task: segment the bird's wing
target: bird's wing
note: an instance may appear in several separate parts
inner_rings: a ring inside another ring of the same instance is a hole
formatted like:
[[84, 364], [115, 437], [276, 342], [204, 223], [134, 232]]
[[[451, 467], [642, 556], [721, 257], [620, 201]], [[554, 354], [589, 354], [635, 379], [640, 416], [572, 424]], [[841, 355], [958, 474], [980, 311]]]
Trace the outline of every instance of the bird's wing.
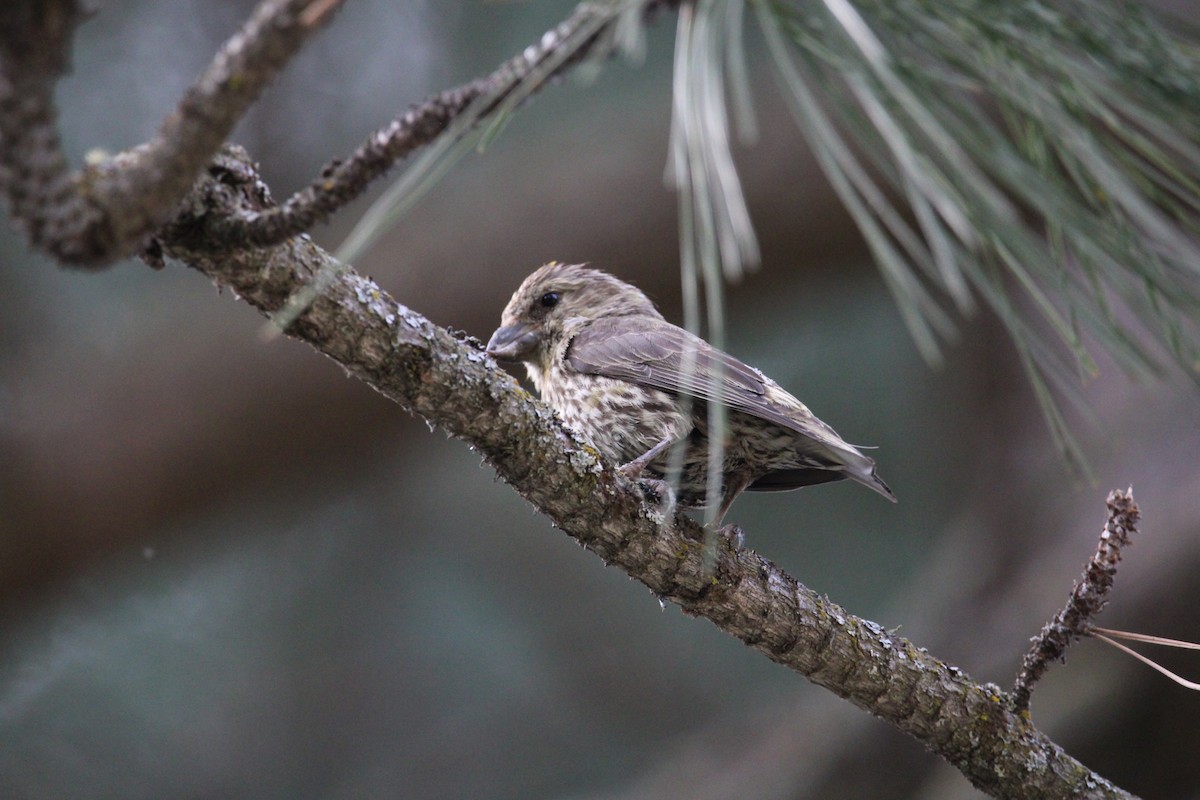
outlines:
[[783, 490], [848, 476], [895, 502], [895, 495], [875, 473], [875, 462], [842, 439], [833, 429], [816, 417], [802, 403], [759, 372], [694, 335], [663, 320], [645, 316], [610, 317], [591, 322], [573, 337], [565, 356], [570, 367], [580, 373], [603, 376], [727, 406], [733, 409], [768, 421], [800, 434], [796, 451], [812, 460], [813, 467], [776, 471], [758, 479], [749, 489], [763, 491]]
[[761, 373], [683, 329], [664, 321], [642, 316], [603, 318], [591, 323], [573, 338], [567, 353], [567, 362], [578, 372], [622, 380], [709, 402], [719, 402], [732, 409], [755, 416], [817, 439], [840, 438], [802, 404], [769, 382]]

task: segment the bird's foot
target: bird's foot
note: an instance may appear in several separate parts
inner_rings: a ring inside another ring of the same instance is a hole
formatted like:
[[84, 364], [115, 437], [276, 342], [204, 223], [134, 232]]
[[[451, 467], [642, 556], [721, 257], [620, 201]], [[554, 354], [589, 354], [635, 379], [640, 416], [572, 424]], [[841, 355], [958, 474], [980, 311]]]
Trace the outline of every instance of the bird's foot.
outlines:
[[658, 504], [664, 519], [670, 519], [675, 511], [676, 507], [676, 493], [670, 482], [659, 478], [644, 475], [645, 469], [650, 460], [644, 455], [617, 468], [618, 472], [635, 483], [646, 500]]
[[663, 506], [664, 510], [668, 511], [674, 508], [676, 499], [674, 491], [668, 482], [659, 478], [647, 477], [633, 477], [634, 481], [648, 501], [656, 502]]
[[738, 526], [734, 524], [727, 524], [715, 529], [715, 534], [727, 540], [734, 551], [741, 551], [744, 546], [745, 534], [743, 530]]

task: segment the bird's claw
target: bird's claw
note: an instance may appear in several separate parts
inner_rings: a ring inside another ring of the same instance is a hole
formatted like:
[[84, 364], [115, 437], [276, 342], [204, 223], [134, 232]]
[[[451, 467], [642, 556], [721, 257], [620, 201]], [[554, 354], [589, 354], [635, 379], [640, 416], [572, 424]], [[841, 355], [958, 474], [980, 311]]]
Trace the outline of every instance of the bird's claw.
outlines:
[[743, 530], [738, 526], [734, 524], [728, 524], [716, 529], [715, 533], [728, 541], [732, 549], [736, 551], [742, 550], [744, 546], [745, 534]]
[[675, 504], [675, 497], [674, 492], [668, 482], [659, 478], [627, 476], [632, 478], [647, 500], [663, 504], [669, 508], [673, 508]]
[[641, 476], [644, 466], [638, 464], [636, 469], [626, 469], [631, 466], [627, 464], [618, 468], [618, 472], [634, 482], [646, 501], [656, 503], [660, 505], [664, 518], [669, 518], [676, 508], [676, 497], [674, 489], [668, 481], [653, 477]]

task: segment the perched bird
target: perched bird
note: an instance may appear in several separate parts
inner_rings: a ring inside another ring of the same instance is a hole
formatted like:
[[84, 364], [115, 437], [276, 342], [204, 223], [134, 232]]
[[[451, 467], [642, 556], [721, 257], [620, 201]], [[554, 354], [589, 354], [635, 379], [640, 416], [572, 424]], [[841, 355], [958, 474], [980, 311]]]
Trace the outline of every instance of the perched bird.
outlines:
[[632, 479], [647, 474], [661, 482], [670, 467], [672, 444], [686, 442], [675, 498], [682, 507], [705, 507], [709, 460], [708, 403], [720, 402], [728, 409], [717, 525], [741, 491], [778, 491], [849, 478], [895, 502], [895, 495], [875, 473], [875, 462], [848, 443], [773, 380], [685, 330], [666, 321], [641, 290], [599, 270], [551, 262], [528, 276], [509, 301], [486, 351], [499, 360], [523, 362], [539, 394], [574, 431]]

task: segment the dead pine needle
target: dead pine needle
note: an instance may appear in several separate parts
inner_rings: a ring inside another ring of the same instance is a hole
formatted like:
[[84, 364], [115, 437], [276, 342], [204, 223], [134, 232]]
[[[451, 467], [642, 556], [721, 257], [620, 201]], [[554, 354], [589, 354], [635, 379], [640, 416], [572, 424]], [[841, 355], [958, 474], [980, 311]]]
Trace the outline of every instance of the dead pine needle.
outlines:
[[1092, 627], [1089, 633], [1094, 637], [1133, 657], [1151, 667], [1181, 686], [1194, 691], [1200, 691], [1200, 684], [1186, 679], [1151, 659], [1116, 640], [1121, 639], [1182, 649], [1200, 650], [1200, 643], [1191, 642], [1144, 634]]

